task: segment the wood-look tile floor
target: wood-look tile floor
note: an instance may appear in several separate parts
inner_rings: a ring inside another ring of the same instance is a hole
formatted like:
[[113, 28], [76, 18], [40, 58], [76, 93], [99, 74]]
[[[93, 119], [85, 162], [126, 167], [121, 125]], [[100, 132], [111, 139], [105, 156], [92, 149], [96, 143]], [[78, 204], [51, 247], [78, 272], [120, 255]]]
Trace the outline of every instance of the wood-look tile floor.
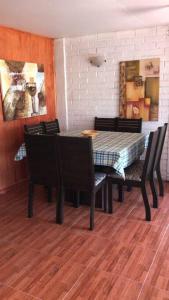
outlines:
[[125, 191], [125, 203], [115, 202], [115, 211], [111, 216], [97, 209], [95, 215], [95, 230], [92, 232], [88, 230], [89, 220], [89, 208], [84, 205], [77, 209], [65, 203], [65, 220], [64, 225], [55, 225], [55, 202], [48, 204], [42, 187], [36, 189], [35, 204], [35, 213], [32, 219], [26, 218], [27, 200], [27, 188], [23, 186], [0, 196], [0, 300], [31, 300], [35, 299], [54, 300], [60, 299], [69, 300], [103, 299], [122, 300], [169, 300], [169, 183], [165, 185], [165, 197], [159, 199], [159, 209], [152, 209], [152, 221], [147, 223], [144, 219], [144, 210], [141, 196], [139, 190], [133, 189], [130, 193]]

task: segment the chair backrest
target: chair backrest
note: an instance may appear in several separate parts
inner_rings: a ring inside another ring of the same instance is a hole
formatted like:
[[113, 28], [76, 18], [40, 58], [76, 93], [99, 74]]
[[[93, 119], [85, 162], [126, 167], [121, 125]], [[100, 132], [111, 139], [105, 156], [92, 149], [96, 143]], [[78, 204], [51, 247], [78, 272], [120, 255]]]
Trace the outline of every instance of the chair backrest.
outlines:
[[160, 135], [159, 137], [159, 141], [157, 150], [156, 155], [154, 167], [154, 170], [156, 170], [160, 164], [161, 157], [164, 144], [167, 128], [168, 124], [166, 122], [163, 126], [158, 128], [159, 132], [160, 132], [159, 135]]
[[142, 121], [141, 117], [140, 119], [129, 119], [121, 118], [117, 118], [117, 131], [122, 132], [128, 132], [141, 133], [142, 129]]
[[52, 121], [43, 122], [44, 130], [46, 134], [55, 134], [60, 133], [60, 130], [59, 123], [58, 119], [56, 119]]
[[94, 167], [93, 163], [92, 144], [92, 139], [89, 137], [76, 137], [58, 136], [59, 160], [61, 180], [63, 187], [69, 189], [75, 190], [92, 192], [94, 188]]
[[25, 125], [24, 126], [24, 131], [25, 133], [34, 134], [43, 134], [44, 132], [44, 128], [42, 124], [43, 123], [37, 123], [39, 124]]
[[26, 134], [25, 132], [25, 142], [27, 154], [29, 171], [30, 175], [30, 180], [36, 184], [40, 184], [50, 186], [57, 186], [58, 184], [59, 179], [58, 172], [58, 167], [57, 144], [57, 140], [55, 136], [51, 135], [52, 136], [46, 135], [36, 135]]
[[117, 118], [103, 118], [95, 117], [94, 128], [95, 130], [104, 131], [116, 131], [116, 124]]
[[158, 146], [159, 142], [160, 132], [161, 131], [157, 130], [153, 132], [150, 132], [149, 138], [148, 145], [145, 158], [143, 170], [142, 175], [142, 180], [146, 180], [146, 179], [150, 178], [151, 175], [154, 169], [155, 160]]

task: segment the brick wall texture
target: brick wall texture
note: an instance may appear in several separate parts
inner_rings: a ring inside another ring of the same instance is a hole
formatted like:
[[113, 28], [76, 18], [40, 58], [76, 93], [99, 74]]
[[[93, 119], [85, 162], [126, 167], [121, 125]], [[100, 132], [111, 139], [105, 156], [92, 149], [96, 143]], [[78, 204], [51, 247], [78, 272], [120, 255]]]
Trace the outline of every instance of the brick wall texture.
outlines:
[[[56, 46], [55, 50], [56, 56], [56, 64], [57, 84], [58, 88], [57, 95], [59, 105], [58, 110], [63, 129], [86, 129], [93, 128], [94, 120], [95, 116], [111, 117], [118, 116], [119, 110], [119, 61], [150, 58], [160, 58], [160, 89], [159, 112], [159, 118], [158, 122], [143, 122], [143, 132], [148, 133], [169, 120], [169, 35], [168, 26], [161, 26], [159, 27], [148, 28], [129, 31], [123, 31], [71, 38], [56, 41]], [[163, 152], [161, 165], [163, 178], [169, 180], [169, 159], [168, 132], [167, 135]], [[89, 57], [96, 52], [105, 56], [106, 62], [99, 68], [92, 66], [89, 62]], [[60, 70], [61, 75], [60, 77], [57, 71], [60, 65], [64, 66], [64, 71]], [[59, 42], [59, 48], [56, 47]]]

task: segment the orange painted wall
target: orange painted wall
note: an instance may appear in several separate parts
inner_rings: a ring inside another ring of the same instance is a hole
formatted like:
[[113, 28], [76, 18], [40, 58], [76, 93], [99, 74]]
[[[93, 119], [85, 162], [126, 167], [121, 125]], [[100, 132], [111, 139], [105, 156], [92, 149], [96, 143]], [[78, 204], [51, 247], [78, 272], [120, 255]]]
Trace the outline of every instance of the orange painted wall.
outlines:
[[0, 27], [0, 59], [5, 59], [40, 63], [44, 63], [47, 107], [48, 112], [45, 116], [16, 120], [7, 122], [7, 121], [3, 122], [2, 103], [0, 98], [0, 192], [7, 189], [12, 186], [27, 178], [26, 165], [26, 161], [15, 162], [14, 159], [15, 154], [18, 148], [23, 141], [23, 125], [25, 124], [38, 123], [39, 121], [53, 119], [56, 117], [55, 104], [55, 94], [54, 57], [54, 44], [53, 39], [48, 38], [3, 27]]

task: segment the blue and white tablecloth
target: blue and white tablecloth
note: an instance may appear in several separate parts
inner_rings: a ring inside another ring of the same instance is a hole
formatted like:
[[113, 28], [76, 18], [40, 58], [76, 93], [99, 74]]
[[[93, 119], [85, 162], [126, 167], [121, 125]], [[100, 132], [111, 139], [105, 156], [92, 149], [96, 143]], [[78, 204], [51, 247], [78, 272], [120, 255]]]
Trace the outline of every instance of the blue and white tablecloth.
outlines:
[[[124, 177], [124, 169], [130, 165], [136, 160], [137, 160], [144, 151], [147, 140], [145, 134], [141, 133], [116, 132], [115, 132], [98, 131], [98, 135], [93, 139], [93, 148], [94, 164], [100, 166], [104, 166], [113, 167], [120, 175]], [[15, 161], [22, 160], [26, 155], [26, 151], [25, 146], [26, 145], [22, 144], [17, 153], [15, 157]], [[70, 131], [62, 133], [60, 135], [71, 136], [82, 136], [80, 131]]]
[[[98, 131], [98, 135], [93, 139], [93, 148], [94, 164], [100, 166], [104, 166], [113, 167], [120, 175], [124, 177], [124, 168], [125, 168], [132, 164], [135, 160], [139, 159], [140, 155], [144, 152], [146, 140], [146, 136], [142, 133], [115, 132], [102, 131]], [[61, 133], [61, 135], [74, 136], [81, 136], [81, 131], [68, 131], [70, 132]]]
[[16, 154], [14, 159], [15, 161], [19, 161], [26, 157], [27, 153], [26, 155], [26, 151], [25, 144], [23, 143], [18, 150]]

